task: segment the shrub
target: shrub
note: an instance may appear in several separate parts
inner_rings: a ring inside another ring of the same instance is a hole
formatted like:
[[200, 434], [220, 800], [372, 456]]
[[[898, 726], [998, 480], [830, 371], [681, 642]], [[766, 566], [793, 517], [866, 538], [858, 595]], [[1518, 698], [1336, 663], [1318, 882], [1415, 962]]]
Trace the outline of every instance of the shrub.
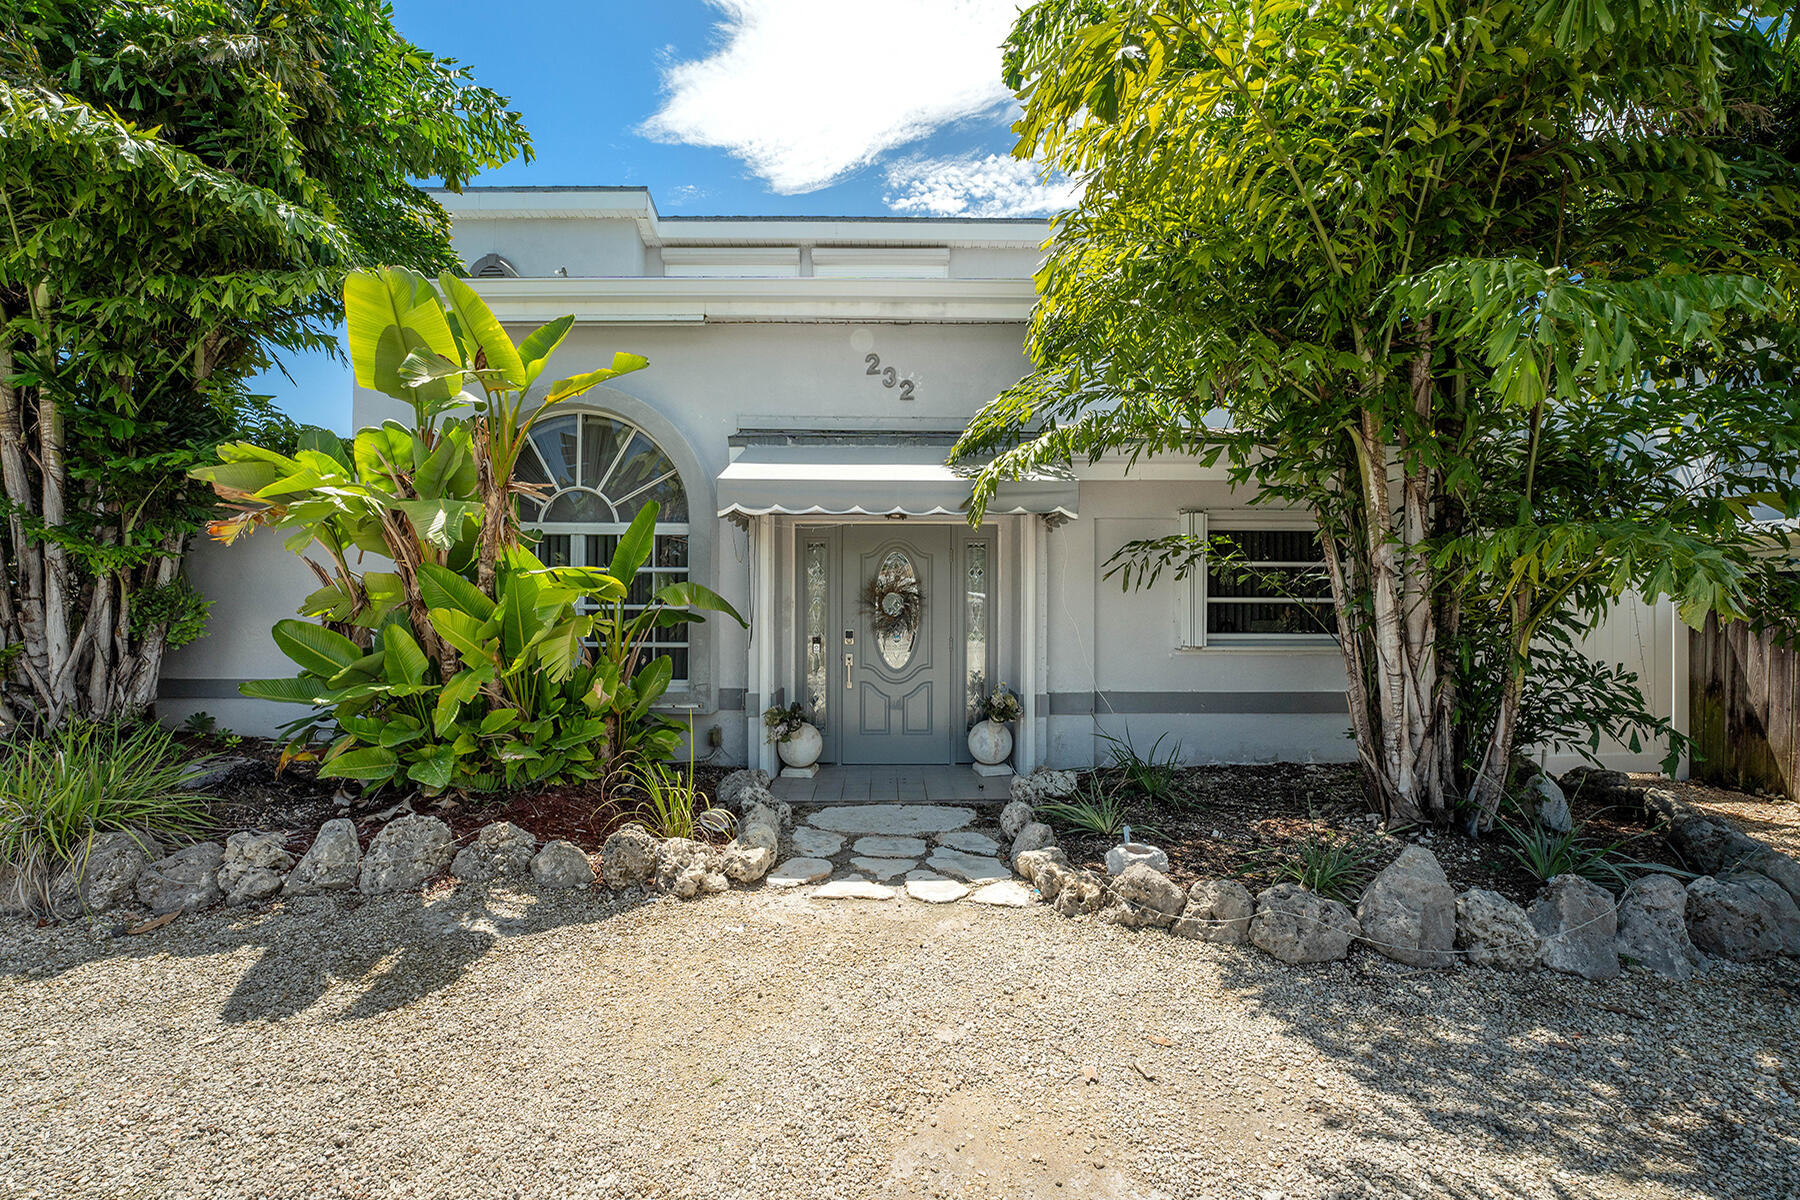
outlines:
[[185, 782], [210, 763], [209, 759], [186, 759], [169, 732], [153, 725], [118, 725], [71, 721], [56, 732], [0, 748], [0, 862], [20, 873], [15, 886], [45, 899], [54, 870], [77, 859], [91, 835], [112, 831], [139, 831], [155, 835], [191, 835], [203, 829], [208, 821], [207, 798], [184, 789]]
[[1184, 807], [1193, 800], [1193, 793], [1181, 780], [1181, 746], [1178, 741], [1166, 755], [1159, 755], [1160, 746], [1168, 734], [1160, 735], [1146, 754], [1140, 756], [1126, 739], [1104, 733], [1100, 736], [1108, 745], [1112, 765], [1126, 787], [1141, 794], [1154, 806]]
[[[1090, 774], [1084, 781], [1079, 791], [1071, 798], [1037, 806], [1034, 816], [1058, 829], [1107, 836], [1118, 836], [1128, 822], [1128, 814], [1118, 788], [1107, 789], [1095, 775]], [[1147, 825], [1136, 826], [1136, 832], [1153, 835], [1158, 831]]]
[[1574, 875], [1617, 892], [1629, 884], [1636, 873], [1655, 872], [1693, 878], [1692, 874], [1665, 865], [1631, 860], [1620, 852], [1626, 841], [1598, 845], [1584, 835], [1584, 826], [1576, 825], [1566, 832], [1557, 832], [1535, 825], [1528, 828], [1502, 822], [1502, 829], [1513, 844], [1503, 848], [1508, 857], [1525, 872], [1542, 884], [1560, 875]]
[[1374, 864], [1383, 851], [1383, 841], [1367, 834], [1343, 837], [1315, 833], [1297, 841], [1275, 856], [1274, 877], [1276, 882], [1294, 882], [1322, 896], [1349, 904], [1354, 903], [1375, 874]]
[[726, 810], [713, 807], [695, 785], [691, 769], [684, 777], [660, 763], [648, 763], [636, 772], [635, 781], [646, 795], [636, 812], [637, 821], [660, 838], [692, 838], [697, 831], [706, 834], [727, 834], [735, 827], [735, 818]]

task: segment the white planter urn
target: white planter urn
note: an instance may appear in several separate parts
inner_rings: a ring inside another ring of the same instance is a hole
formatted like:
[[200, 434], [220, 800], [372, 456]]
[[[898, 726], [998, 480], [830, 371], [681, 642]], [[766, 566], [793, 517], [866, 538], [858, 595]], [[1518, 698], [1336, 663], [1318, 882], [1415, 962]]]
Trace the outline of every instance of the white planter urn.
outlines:
[[813, 767], [822, 753], [822, 737], [819, 730], [810, 723], [802, 723], [788, 738], [777, 743], [777, 749], [779, 756], [786, 767], [803, 771]]
[[984, 720], [971, 727], [968, 737], [968, 747], [977, 764], [988, 767], [996, 767], [1006, 762], [1013, 749], [1014, 739], [1009, 727], [1005, 724], [991, 720]]

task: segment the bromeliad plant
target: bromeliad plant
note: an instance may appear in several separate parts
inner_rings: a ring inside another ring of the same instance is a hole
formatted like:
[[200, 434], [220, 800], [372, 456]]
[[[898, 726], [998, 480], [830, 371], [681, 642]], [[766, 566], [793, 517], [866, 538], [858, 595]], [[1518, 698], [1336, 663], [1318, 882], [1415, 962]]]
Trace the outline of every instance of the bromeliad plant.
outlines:
[[[298, 678], [248, 682], [240, 689], [250, 697], [312, 705], [317, 712], [291, 725], [290, 757], [314, 757], [313, 740], [321, 732], [337, 734], [322, 755], [321, 773], [380, 787], [404, 779], [432, 794], [447, 790], [474, 792], [557, 778], [598, 778], [630, 759], [662, 759], [678, 745], [679, 731], [650, 711], [673, 677], [671, 663], [645, 651], [652, 631], [722, 612], [744, 621], [727, 602], [697, 583], [662, 587], [643, 605], [626, 605], [632, 583], [653, 549], [657, 505], [645, 505], [605, 568], [547, 568], [523, 545], [516, 500], [534, 489], [513, 479], [517, 458], [542, 415], [607, 380], [648, 365], [640, 355], [616, 354], [611, 366], [555, 382], [533, 406], [525, 399], [573, 322], [559, 317], [515, 345], [483, 301], [461, 279], [440, 276], [444, 299], [417, 273], [393, 268], [350, 275], [345, 288], [349, 341], [358, 383], [407, 402], [415, 420], [360, 430], [348, 447], [326, 430], [307, 430], [293, 456], [242, 442], [221, 447], [219, 465], [196, 469], [234, 513], [211, 528], [226, 543], [263, 525], [288, 532], [287, 547], [305, 558], [323, 585], [302, 602], [299, 612], [320, 622], [283, 621], [274, 628], [277, 644], [303, 668]], [[357, 570], [364, 552], [384, 556], [383, 570]]]

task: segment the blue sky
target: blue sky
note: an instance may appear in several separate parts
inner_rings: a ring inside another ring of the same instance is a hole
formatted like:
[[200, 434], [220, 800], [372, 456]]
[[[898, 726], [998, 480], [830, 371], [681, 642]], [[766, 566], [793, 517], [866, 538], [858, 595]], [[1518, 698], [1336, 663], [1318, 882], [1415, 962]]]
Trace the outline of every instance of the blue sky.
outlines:
[[[1032, 166], [1009, 158], [1015, 107], [999, 82], [999, 45], [1017, 8], [1012, 0], [524, 0], [498, 7], [489, 0], [394, 0], [396, 25], [414, 43], [472, 65], [479, 81], [509, 97], [532, 133], [536, 159], [487, 172], [479, 185], [623, 184], [648, 186], [661, 212], [691, 214], [1036, 215], [1051, 211], [1066, 198], [1066, 188], [1040, 183]], [[348, 431], [350, 387], [347, 368], [321, 357], [289, 362], [295, 383], [273, 373], [258, 382], [295, 419]]]

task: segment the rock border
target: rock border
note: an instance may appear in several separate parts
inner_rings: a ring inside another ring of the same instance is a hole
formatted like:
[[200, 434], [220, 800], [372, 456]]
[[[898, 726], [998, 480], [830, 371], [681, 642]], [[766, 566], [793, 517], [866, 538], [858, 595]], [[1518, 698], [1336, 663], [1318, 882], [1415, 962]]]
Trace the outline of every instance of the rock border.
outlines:
[[776, 863], [781, 829], [792, 821], [792, 809], [766, 791], [767, 775], [743, 770], [726, 777], [738, 811], [736, 837], [723, 847], [681, 838], [662, 839], [634, 824], [609, 835], [599, 853], [598, 871], [587, 851], [562, 838], [540, 844], [530, 832], [504, 820], [487, 823], [459, 847], [449, 824], [435, 816], [406, 812], [378, 827], [364, 849], [354, 822], [340, 817], [324, 822], [304, 855], [290, 854], [282, 833], [251, 830], [166, 851], [154, 839], [132, 833], [110, 832], [93, 835], [79, 860], [53, 880], [50, 916], [69, 920], [125, 908], [147, 909], [153, 917], [306, 895], [357, 892], [365, 896], [412, 892], [443, 877], [467, 884], [530, 882], [545, 888], [586, 890], [600, 883], [615, 890], [633, 886], [686, 899], [760, 882]]
[[1255, 895], [1234, 879], [1202, 879], [1183, 892], [1166, 874], [1143, 862], [1128, 865], [1114, 878], [1074, 867], [1034, 815], [1035, 805], [1074, 790], [1066, 771], [1017, 778], [1000, 822], [1015, 839], [1011, 862], [1054, 912], [1076, 919], [1092, 916], [1127, 929], [1163, 929], [1177, 936], [1223, 944], [1251, 944], [1291, 964], [1340, 961], [1359, 943], [1399, 963], [1428, 970], [1473, 965], [1515, 971], [1543, 968], [1592, 980], [1610, 979], [1630, 965], [1674, 981], [1691, 978], [1707, 955], [1745, 963], [1800, 953], [1800, 862], [1689, 806], [1665, 787], [1633, 784], [1624, 774], [1580, 769], [1539, 789], [1540, 804], [1555, 809], [1562, 788], [1605, 786], [1617, 801], [1638, 805], [1666, 823], [1671, 844], [1684, 859], [1711, 872], [1683, 886], [1672, 876], [1651, 873], [1629, 884], [1620, 897], [1574, 875], [1550, 879], [1527, 909], [1485, 888], [1455, 893], [1431, 850], [1413, 843], [1367, 885], [1354, 908], [1286, 882]]
[[[1035, 819], [1036, 806], [1074, 793], [1075, 773], [1048, 770], [1014, 778], [1000, 820], [1003, 860], [1059, 915], [1229, 945], [1252, 944], [1286, 963], [1342, 961], [1355, 943], [1409, 966], [1438, 970], [1468, 964], [1517, 971], [1544, 968], [1593, 980], [1609, 979], [1631, 965], [1670, 979], [1689, 979], [1709, 956], [1746, 963], [1800, 955], [1800, 862], [1690, 805], [1665, 786], [1635, 783], [1621, 773], [1579, 767], [1549, 787], [1599, 791], [1604, 799], [1645, 812], [1660, 824], [1673, 850], [1702, 874], [1684, 887], [1667, 874], [1634, 881], [1620, 898], [1573, 875], [1551, 879], [1527, 909], [1483, 888], [1455, 894], [1431, 850], [1413, 843], [1371, 881], [1354, 908], [1287, 882], [1253, 895], [1235, 879], [1202, 879], [1185, 890], [1147, 862], [1132, 863], [1114, 877], [1071, 867], [1050, 826]], [[307, 852], [295, 860], [278, 833], [247, 831], [165, 852], [154, 839], [120, 831], [93, 835], [80, 861], [53, 881], [51, 915], [64, 918], [133, 906], [159, 916], [310, 894], [356, 891], [366, 896], [412, 891], [447, 875], [461, 883], [525, 880], [553, 889], [631, 888], [688, 899], [761, 883], [777, 865], [782, 830], [793, 823], [792, 808], [769, 793], [766, 773], [744, 770], [727, 775], [718, 790], [737, 812], [736, 837], [723, 847], [682, 838], [660, 839], [639, 825], [628, 825], [605, 839], [596, 871], [588, 853], [564, 839], [544, 843], [509, 821], [490, 822], [459, 848], [449, 826], [438, 817], [408, 813], [383, 824], [363, 850], [353, 823], [342, 817], [325, 822]], [[1023, 903], [1009, 882], [989, 903]], [[808, 882], [784, 877], [775, 886]]]

